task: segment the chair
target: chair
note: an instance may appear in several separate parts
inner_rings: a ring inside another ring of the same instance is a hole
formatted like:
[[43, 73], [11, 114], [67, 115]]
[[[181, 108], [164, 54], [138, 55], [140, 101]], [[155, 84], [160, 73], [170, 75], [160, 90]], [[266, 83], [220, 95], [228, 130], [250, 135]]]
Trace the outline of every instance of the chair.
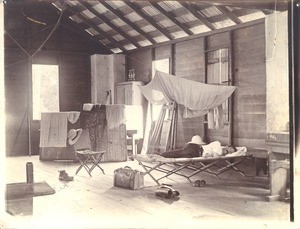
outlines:
[[[93, 170], [97, 167], [101, 170], [103, 174], [105, 174], [103, 169], [101, 168], [99, 164], [102, 158], [105, 151], [92, 151], [91, 148], [91, 144], [90, 140], [89, 131], [87, 130], [83, 130], [80, 137], [76, 143], [74, 145], [75, 152], [80, 164], [79, 168], [77, 169], [75, 174], [77, 174], [83, 167], [87, 171], [90, 176], [92, 176], [91, 174]], [[93, 165], [88, 165], [91, 163]]]

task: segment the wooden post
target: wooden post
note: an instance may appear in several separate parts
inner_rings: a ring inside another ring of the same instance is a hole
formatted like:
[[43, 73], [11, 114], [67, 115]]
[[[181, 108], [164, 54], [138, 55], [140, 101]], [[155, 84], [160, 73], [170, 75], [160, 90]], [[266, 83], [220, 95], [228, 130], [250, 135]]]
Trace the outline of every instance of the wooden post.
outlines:
[[[229, 118], [228, 135], [228, 145], [233, 145], [233, 113], [234, 115], [233, 106], [233, 95], [229, 97], [228, 102], [228, 112]], [[233, 64], [234, 64], [232, 60], [233, 60], [233, 45], [232, 30], [229, 34], [230, 38], [230, 44], [228, 48], [228, 71], [229, 85], [234, 85], [233, 73], [232, 68], [233, 70]]]

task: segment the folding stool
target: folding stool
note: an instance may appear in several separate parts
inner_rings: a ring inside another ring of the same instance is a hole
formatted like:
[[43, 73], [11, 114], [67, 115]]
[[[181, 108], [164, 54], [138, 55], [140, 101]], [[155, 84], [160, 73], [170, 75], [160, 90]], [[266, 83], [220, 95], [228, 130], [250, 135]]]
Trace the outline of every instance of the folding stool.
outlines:
[[81, 135], [77, 142], [74, 145], [76, 156], [80, 163], [80, 165], [76, 171], [75, 175], [76, 174], [83, 168], [87, 171], [90, 176], [92, 176], [91, 174], [93, 170], [97, 167], [101, 170], [104, 175], [104, 171], [99, 164], [102, 158], [105, 151], [92, 151], [91, 146], [90, 138], [88, 130], [83, 130]]

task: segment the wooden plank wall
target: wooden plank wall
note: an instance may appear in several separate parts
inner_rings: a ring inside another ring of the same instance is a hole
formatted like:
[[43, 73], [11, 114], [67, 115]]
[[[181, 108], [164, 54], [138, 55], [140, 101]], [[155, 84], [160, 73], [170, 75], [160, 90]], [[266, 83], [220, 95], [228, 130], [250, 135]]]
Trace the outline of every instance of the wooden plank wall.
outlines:
[[[201, 37], [191, 40], [181, 41], [170, 45], [171, 49], [171, 62], [173, 72], [176, 76], [202, 82], [205, 82], [205, 49], [220, 47], [226, 47], [232, 44], [232, 53], [233, 84], [239, 87], [234, 93], [233, 100], [233, 144], [256, 148], [264, 148], [265, 137], [266, 133], [266, 84], [265, 61], [265, 49], [264, 22], [263, 22], [240, 29], [234, 30], [228, 32], [212, 34], [206, 37]], [[208, 131], [206, 135], [205, 126], [203, 117], [190, 119], [182, 119], [183, 111], [180, 107], [179, 113], [177, 143], [177, 147], [182, 147], [193, 135], [198, 134], [202, 136], [208, 142], [216, 140], [227, 143], [228, 139], [228, 134], [227, 127], [220, 131]], [[136, 74], [136, 79], [148, 83], [151, 75], [151, 63], [152, 59], [168, 55], [156, 55], [159, 53], [166, 53], [165, 50], [170, 50], [164, 46], [163, 48], [157, 47], [136, 52], [132, 52], [128, 61], [128, 67], [138, 69], [139, 74]], [[231, 35], [233, 40], [229, 39]], [[143, 63], [143, 68], [140, 63]]]
[[[174, 67], [175, 71], [174, 73], [176, 76], [196, 81], [203, 82], [205, 81], [205, 63], [204, 46], [205, 48], [204, 38], [200, 38], [194, 40], [186, 41], [175, 44], [174, 59]], [[186, 143], [190, 141], [192, 137], [197, 134], [204, 138], [204, 134], [203, 117], [191, 118], [183, 118], [184, 111], [183, 106], [179, 106], [178, 113], [178, 119], [176, 147], [182, 147]]]
[[266, 130], [266, 76], [265, 53], [265, 35], [264, 24], [260, 24], [254, 26], [237, 30], [233, 32], [234, 56], [234, 83], [238, 88], [234, 95], [234, 103], [233, 112], [234, 116], [233, 135], [233, 143], [237, 145], [241, 145], [258, 148], [265, 148]]
[[128, 79], [128, 69], [134, 69], [135, 71], [136, 80], [142, 81], [146, 83], [150, 82], [151, 78], [151, 72], [152, 54], [152, 50], [150, 49], [146, 49], [148, 50], [139, 51], [128, 54], [126, 59], [127, 63], [127, 70], [126, 79]]
[[[61, 22], [61, 26], [53, 33], [51, 37], [45, 44], [39, 53], [33, 57], [31, 63], [29, 58], [11, 38], [7, 33], [5, 36], [5, 91], [6, 127], [6, 151], [8, 156], [25, 155], [29, 155], [29, 134], [31, 137], [31, 148], [32, 154], [38, 154], [39, 146], [39, 131], [40, 123], [37, 121], [32, 121], [30, 113], [31, 107], [31, 64], [58, 64], [60, 71], [60, 107], [61, 111], [65, 111], [80, 110], [84, 102], [90, 102], [90, 55], [97, 53], [104, 54], [108, 53], [99, 43], [87, 38], [86, 34], [81, 34], [77, 31], [69, 29], [73, 25], [69, 19], [65, 18]], [[5, 31], [10, 34], [26, 52], [30, 54], [34, 53], [50, 33], [51, 29], [46, 29], [42, 26], [24, 19], [21, 11], [7, 8], [5, 16]], [[50, 25], [57, 21], [58, 16], [54, 6], [45, 6], [47, 10], [36, 10], [38, 19], [38, 13], [42, 14], [47, 12], [49, 23]], [[51, 4], [51, 2], [44, 2], [44, 4]], [[31, 134], [29, 131], [29, 124], [31, 129]]]
[[[20, 50], [16, 50], [13, 52], [5, 52], [5, 75], [4, 79], [5, 87], [5, 104], [6, 124], [5, 128], [6, 146], [7, 152], [17, 152], [20, 156], [24, 150], [28, 149], [28, 111], [27, 113], [29, 105], [28, 100], [28, 65], [28, 61], [26, 61], [27, 56], [24, 52]], [[15, 64], [17, 61], [20, 64]], [[20, 61], [25, 60], [24, 62], [19, 62]]]

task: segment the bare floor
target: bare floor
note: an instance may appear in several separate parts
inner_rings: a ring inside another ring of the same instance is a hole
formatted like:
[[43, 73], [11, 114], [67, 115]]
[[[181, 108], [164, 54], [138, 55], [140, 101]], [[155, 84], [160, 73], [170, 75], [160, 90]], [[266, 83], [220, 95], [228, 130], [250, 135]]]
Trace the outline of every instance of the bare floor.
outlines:
[[[270, 194], [267, 176], [253, 176], [255, 168], [247, 165], [247, 178], [230, 171], [221, 175], [218, 179], [208, 174], [201, 173], [192, 180], [205, 179], [207, 184], [203, 187], [195, 187], [185, 179], [177, 176], [162, 181], [171, 185], [181, 193], [178, 199], [165, 199], [155, 196], [156, 184], [149, 176], [145, 176], [145, 188], [138, 190], [130, 190], [113, 187], [113, 174], [115, 169], [127, 165], [135, 169], [143, 171], [142, 167], [135, 161], [111, 163], [102, 163], [101, 167], [106, 171], [104, 176], [97, 167], [93, 172], [91, 178], [83, 169], [75, 176], [75, 172], [79, 165], [78, 163], [66, 162], [40, 161], [38, 156], [30, 157], [12, 157], [6, 158], [6, 183], [26, 182], [26, 162], [31, 161], [34, 166], [34, 178], [35, 182], [45, 181], [55, 190], [55, 194], [43, 196], [33, 197], [33, 215], [12, 216], [6, 213], [2, 220], [2, 227], [7, 228], [89, 228], [198, 228], [240, 228], [240, 222], [249, 226], [254, 223], [263, 226], [267, 221], [277, 226], [281, 223], [289, 223], [290, 211], [290, 206], [289, 202], [277, 201], [269, 202], [266, 197]], [[58, 181], [58, 171], [64, 169], [69, 175], [74, 176], [74, 181], [68, 182]]]

